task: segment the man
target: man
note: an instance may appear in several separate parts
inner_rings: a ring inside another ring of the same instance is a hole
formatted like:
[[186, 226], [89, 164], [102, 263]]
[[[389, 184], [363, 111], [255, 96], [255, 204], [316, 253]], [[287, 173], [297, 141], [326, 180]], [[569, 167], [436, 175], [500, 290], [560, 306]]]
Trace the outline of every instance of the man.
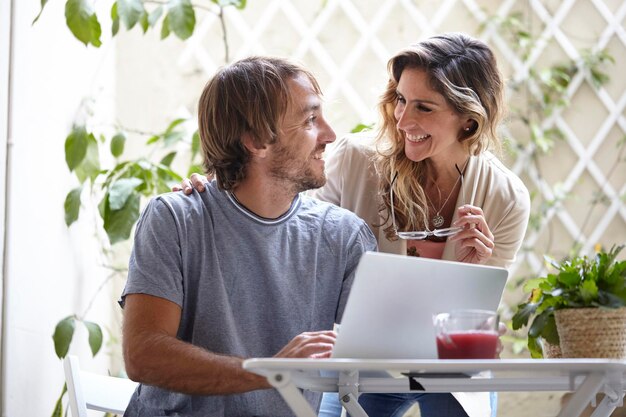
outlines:
[[[240, 365], [246, 357], [329, 357], [335, 337], [331, 325], [340, 319], [361, 253], [375, 249], [375, 239], [365, 223], [346, 210], [301, 195], [299, 192], [325, 184], [323, 150], [336, 136], [322, 115], [320, 88], [311, 73], [282, 59], [251, 57], [220, 70], [206, 86], [199, 102], [199, 130], [207, 172], [216, 175], [205, 191], [188, 197], [180, 193], [165, 194], [149, 202], [137, 226], [128, 279], [121, 302], [124, 307], [123, 347], [127, 373], [131, 379], [141, 382], [129, 405], [125, 416], [285, 416], [293, 414], [264, 378], [244, 371]], [[312, 406], [318, 406], [320, 394], [307, 393]]]

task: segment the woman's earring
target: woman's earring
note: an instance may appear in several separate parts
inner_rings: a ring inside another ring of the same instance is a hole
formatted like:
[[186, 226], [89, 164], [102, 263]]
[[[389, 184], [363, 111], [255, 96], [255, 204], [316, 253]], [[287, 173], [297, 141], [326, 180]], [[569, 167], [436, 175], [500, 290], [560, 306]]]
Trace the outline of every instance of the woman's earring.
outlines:
[[470, 127], [465, 127], [464, 130], [465, 132], [469, 132], [470, 131]]

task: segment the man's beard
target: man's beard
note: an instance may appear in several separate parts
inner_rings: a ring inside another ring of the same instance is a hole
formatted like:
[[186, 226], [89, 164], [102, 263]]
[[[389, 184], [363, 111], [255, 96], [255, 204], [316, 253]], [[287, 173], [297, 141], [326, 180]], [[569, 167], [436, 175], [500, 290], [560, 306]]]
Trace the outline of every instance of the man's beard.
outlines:
[[324, 147], [317, 147], [309, 156], [305, 161], [298, 159], [295, 154], [286, 147], [279, 145], [275, 153], [270, 169], [270, 175], [284, 183], [296, 194], [303, 191], [322, 187], [326, 182], [326, 177], [324, 171], [320, 174], [316, 174], [313, 169], [311, 162], [313, 160], [312, 155], [318, 153]]

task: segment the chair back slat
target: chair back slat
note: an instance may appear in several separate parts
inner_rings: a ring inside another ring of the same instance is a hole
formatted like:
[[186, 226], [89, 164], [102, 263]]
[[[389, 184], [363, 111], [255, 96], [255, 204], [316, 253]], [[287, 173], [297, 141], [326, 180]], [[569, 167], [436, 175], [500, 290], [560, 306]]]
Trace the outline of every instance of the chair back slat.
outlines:
[[69, 354], [64, 360], [64, 369], [69, 398], [69, 406], [72, 417], [87, 417], [87, 410], [94, 410], [119, 414], [123, 414], [138, 384], [128, 379], [101, 375], [80, 370], [79, 362], [77, 357]]

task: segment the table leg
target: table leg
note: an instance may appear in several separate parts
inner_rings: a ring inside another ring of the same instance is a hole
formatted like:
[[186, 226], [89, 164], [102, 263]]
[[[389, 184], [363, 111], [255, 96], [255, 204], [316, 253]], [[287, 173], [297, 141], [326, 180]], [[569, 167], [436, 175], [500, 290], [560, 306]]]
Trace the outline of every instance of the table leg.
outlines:
[[566, 405], [557, 416], [560, 417], [571, 417], [580, 416], [583, 411], [599, 391], [604, 382], [604, 374], [588, 374], [583, 382], [573, 394]]
[[609, 374], [603, 390], [605, 395], [594, 411], [591, 417], [608, 417], [618, 407], [623, 406], [624, 390], [624, 385], [622, 381], [622, 374], [620, 373]]
[[605, 395], [601, 402], [598, 405], [591, 416], [592, 417], [606, 417], [610, 416], [613, 411], [622, 403], [621, 399], [623, 398], [623, 392], [621, 397], [616, 399], [612, 398], [608, 395]]
[[338, 388], [339, 398], [342, 405], [352, 417], [368, 417], [367, 413], [363, 409], [358, 402], [359, 390], [359, 375], [358, 371], [342, 371], [339, 375]]
[[268, 381], [272, 386], [276, 388], [282, 397], [297, 417], [317, 417], [317, 415], [306, 400], [301, 391], [292, 383], [290, 372], [274, 372], [267, 376]]
[[339, 398], [343, 407], [347, 410], [351, 417], [368, 417], [367, 413], [364, 410], [360, 405], [355, 397], [351, 394], [347, 394]]

